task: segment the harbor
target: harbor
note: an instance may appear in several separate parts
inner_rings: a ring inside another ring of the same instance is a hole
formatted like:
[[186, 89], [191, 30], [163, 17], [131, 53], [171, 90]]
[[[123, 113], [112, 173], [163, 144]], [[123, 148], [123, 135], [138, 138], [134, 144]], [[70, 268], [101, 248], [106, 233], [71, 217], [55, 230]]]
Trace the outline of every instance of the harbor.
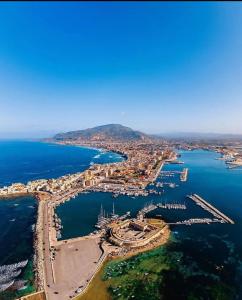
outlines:
[[122, 221], [131, 216], [129, 211], [127, 212], [123, 215], [119, 216], [119, 215], [115, 213], [115, 209], [114, 204], [113, 202], [113, 209], [111, 214], [109, 215], [103, 208], [101, 204], [100, 214], [98, 215], [98, 219], [96, 225], [94, 226], [98, 229], [104, 229], [106, 228], [108, 224], [112, 223], [114, 221]]
[[[212, 210], [214, 213], [213, 218], [203, 217], [193, 211], [187, 201], [184, 201], [184, 194], [188, 194], [190, 187], [190, 179], [194, 180], [191, 174], [186, 184], [177, 184], [181, 181], [180, 176], [184, 169], [173, 169], [177, 165], [172, 165], [166, 164], [164, 168], [160, 172], [156, 181], [150, 184], [147, 189], [140, 190], [136, 188], [127, 194], [127, 185], [124, 192], [118, 193], [119, 184], [110, 194], [110, 185], [104, 194], [104, 189], [97, 186], [93, 188], [85, 187], [74, 187], [66, 191], [61, 191], [57, 194], [52, 195], [51, 201], [40, 201], [39, 210], [43, 204], [42, 212], [37, 213], [39, 216], [43, 215], [43, 220], [38, 221], [37, 228], [40, 239], [36, 246], [42, 246], [42, 249], [38, 252], [38, 282], [40, 289], [47, 284], [43, 281], [45, 269], [49, 271], [47, 280], [51, 282], [57, 281], [55, 271], [58, 267], [56, 257], [58, 257], [57, 245], [65, 245], [65, 241], [73, 239], [73, 243], [79, 241], [81, 244], [84, 239], [78, 237], [85, 236], [91, 239], [95, 239], [102, 230], [106, 230], [111, 223], [117, 221], [125, 221], [137, 215], [139, 220], [146, 218], [151, 213], [158, 209], [162, 209], [161, 218], [167, 215], [171, 216], [175, 215], [178, 220], [169, 219], [167, 223], [172, 226], [181, 225], [186, 228], [190, 225], [201, 224], [219, 224], [230, 223], [221, 217], [223, 213]], [[182, 220], [179, 217], [179, 213], [185, 212], [187, 217]], [[40, 223], [47, 224], [43, 232], [39, 225]], [[200, 189], [192, 182], [194, 189]], [[209, 206], [200, 201], [205, 206], [211, 210]], [[40, 263], [45, 257], [45, 264]], [[181, 197], [177, 196], [182, 189]], [[66, 245], [64, 251], [69, 251]], [[45, 195], [45, 193], [38, 192], [41, 195]], [[202, 205], [196, 205], [203, 209]], [[44, 256], [41, 254], [44, 249]], [[169, 182], [165, 178], [169, 178]], [[78, 284], [76, 289], [79, 289]], [[50, 252], [48, 245], [50, 245]]]

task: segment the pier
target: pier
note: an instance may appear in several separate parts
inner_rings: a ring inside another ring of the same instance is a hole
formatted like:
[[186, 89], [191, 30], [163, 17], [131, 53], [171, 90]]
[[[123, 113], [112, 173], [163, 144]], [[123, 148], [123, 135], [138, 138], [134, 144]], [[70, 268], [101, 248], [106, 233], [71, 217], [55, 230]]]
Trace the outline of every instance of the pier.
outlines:
[[138, 213], [139, 218], [143, 219], [145, 215], [150, 212], [158, 208], [167, 209], [179, 209], [183, 210], [187, 209], [186, 205], [185, 204], [175, 203], [162, 203], [154, 204], [151, 202], [146, 204], [143, 209], [141, 209]]
[[175, 174], [179, 174], [182, 172], [180, 171], [161, 171], [160, 174], [161, 177], [174, 177]]
[[160, 166], [158, 167], [156, 172], [153, 178], [154, 179], [150, 181], [152, 182], [155, 182], [157, 179], [160, 173], [162, 168], [163, 168], [164, 163], [161, 161], [160, 164]]
[[184, 168], [180, 175], [180, 179], [182, 182], [186, 182], [187, 180], [188, 172], [188, 168]]
[[202, 218], [191, 218], [191, 219], [180, 221], [175, 222], [171, 223], [167, 223], [167, 224], [172, 225], [187, 225], [198, 224], [202, 224], [219, 223], [223, 223], [224, 221], [220, 219]]
[[139, 211], [137, 215], [137, 218], [142, 220], [145, 216], [145, 214], [146, 214], [156, 209], [157, 207], [157, 205], [155, 205], [151, 202], [149, 203], [147, 203], [144, 207], [144, 208]]
[[157, 207], [164, 209], [180, 209], [184, 210], [188, 208], [186, 206], [185, 204], [175, 203], [168, 203], [162, 204], [164, 203], [160, 203], [156, 205], [158, 206]]
[[227, 223], [234, 224], [234, 221], [227, 216], [221, 212], [216, 208], [212, 205], [210, 204], [198, 195], [196, 194], [191, 194], [193, 195], [188, 195], [187, 197], [192, 200], [198, 205], [200, 206], [205, 210], [211, 213], [214, 217], [219, 219]]

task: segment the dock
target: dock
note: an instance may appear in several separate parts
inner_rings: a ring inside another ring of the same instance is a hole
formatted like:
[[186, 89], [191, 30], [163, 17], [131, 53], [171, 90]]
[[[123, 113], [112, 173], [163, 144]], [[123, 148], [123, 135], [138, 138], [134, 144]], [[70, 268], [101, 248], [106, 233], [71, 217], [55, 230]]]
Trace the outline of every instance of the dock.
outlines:
[[164, 203], [159, 203], [158, 202], [157, 207], [164, 209], [180, 209], [184, 210], [188, 208], [186, 206], [185, 204], [175, 203], [168, 203], [162, 204]]
[[184, 168], [180, 175], [180, 179], [182, 182], [186, 182], [187, 180], [188, 172], [188, 168]]
[[157, 170], [152, 180], [151, 181], [151, 182], [155, 182], [160, 174], [162, 169], [164, 165], [163, 161], [162, 163], [161, 161], [160, 165]]
[[224, 221], [220, 219], [202, 218], [191, 218], [191, 219], [180, 221], [175, 222], [171, 223], [167, 223], [167, 224], [172, 225], [186, 225], [199, 224], [203, 224], [220, 223], [224, 223]]
[[156, 205], [151, 202], [149, 203], [147, 203], [144, 207], [144, 208], [139, 211], [137, 216], [141, 219], [144, 218], [145, 215], [150, 212], [156, 209], [157, 207], [157, 205]]
[[214, 217], [219, 219], [222, 220], [227, 223], [234, 224], [234, 221], [220, 211], [212, 205], [203, 199], [203, 198], [196, 194], [191, 194], [193, 195], [188, 195], [187, 197], [195, 202], [196, 204], [200, 206], [205, 210], [211, 213]]

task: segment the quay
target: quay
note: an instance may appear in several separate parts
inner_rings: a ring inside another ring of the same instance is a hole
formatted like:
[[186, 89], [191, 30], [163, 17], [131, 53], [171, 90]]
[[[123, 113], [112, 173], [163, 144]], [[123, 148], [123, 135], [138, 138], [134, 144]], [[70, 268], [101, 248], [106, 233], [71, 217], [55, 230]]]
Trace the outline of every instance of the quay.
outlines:
[[187, 220], [181, 221], [179, 221], [171, 223], [166, 223], [169, 225], [186, 225], [199, 224], [203, 224], [218, 223], [222, 223], [224, 222], [220, 219], [202, 218], [192, 218]]
[[152, 202], [147, 204], [146, 204], [143, 209], [141, 209], [138, 213], [138, 217], [139, 219], [143, 219], [147, 213], [148, 213], [158, 208], [167, 209], [178, 209], [185, 210], [187, 208], [185, 204], [175, 203], [168, 203], [162, 204], [164, 203], [153, 204]]
[[184, 168], [180, 175], [180, 179], [182, 182], [186, 182], [187, 180], [188, 172], [188, 168]]
[[137, 218], [141, 220], [146, 216], [144, 215], [156, 209], [157, 207], [158, 206], [153, 204], [153, 203], [149, 203], [145, 205], [144, 208], [139, 211], [137, 215]]
[[156, 205], [158, 206], [157, 207], [164, 209], [180, 209], [184, 210], [188, 208], [186, 206], [185, 204], [175, 203], [168, 203], [162, 204], [164, 203], [160, 203]]
[[[59, 222], [55, 223], [58, 219], [54, 212], [55, 205], [57, 204], [50, 199], [49, 200], [40, 200], [39, 205], [41, 209], [38, 219], [39, 229], [37, 238], [38, 254], [37, 262], [38, 264], [37, 272], [38, 276], [38, 280], [41, 285], [38, 285], [38, 289], [44, 290], [48, 300], [64, 300], [74, 297], [85, 289], [105, 258], [107, 254], [106, 250], [101, 248], [101, 237], [100, 233], [82, 237], [65, 240], [57, 241], [57, 230], [59, 227]], [[64, 193], [63, 196], [68, 196], [73, 193]], [[62, 280], [67, 277], [69, 280]]]
[[205, 210], [209, 212], [215, 217], [227, 223], [234, 224], [234, 221], [227, 216], [221, 212], [216, 208], [212, 205], [210, 204], [201, 197], [200, 196], [196, 194], [191, 194], [193, 195], [188, 195], [187, 197], [192, 200], [198, 205], [200, 206]]
[[162, 168], [163, 168], [164, 164], [161, 160], [159, 167], [158, 165], [158, 167], [156, 172], [153, 178], [153, 180], [151, 180], [151, 182], [155, 182], [157, 179], [160, 173]]
[[177, 160], [173, 160], [168, 162], [171, 164], [184, 164], [184, 162]]
[[86, 191], [91, 192], [102, 192], [113, 193], [115, 198], [116, 197], [119, 195], [136, 196], [148, 196], [148, 191], [144, 189], [141, 189], [138, 187], [130, 185], [126, 185], [117, 183], [106, 183], [102, 182], [98, 184], [98, 185], [87, 188], [86, 187]]

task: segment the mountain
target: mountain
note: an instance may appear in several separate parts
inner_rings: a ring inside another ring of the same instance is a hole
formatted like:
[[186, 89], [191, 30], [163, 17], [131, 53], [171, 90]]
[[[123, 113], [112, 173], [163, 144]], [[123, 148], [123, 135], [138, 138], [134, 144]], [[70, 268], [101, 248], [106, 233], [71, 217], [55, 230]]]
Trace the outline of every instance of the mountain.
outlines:
[[69, 132], [56, 134], [53, 138], [54, 140], [59, 141], [73, 140], [78, 141], [105, 141], [109, 140], [116, 141], [135, 141], [150, 140], [149, 136], [141, 132], [133, 130], [131, 128], [123, 126], [119, 124], [107, 124], [109, 125], [104, 125], [86, 129], [84, 130], [71, 131]]

